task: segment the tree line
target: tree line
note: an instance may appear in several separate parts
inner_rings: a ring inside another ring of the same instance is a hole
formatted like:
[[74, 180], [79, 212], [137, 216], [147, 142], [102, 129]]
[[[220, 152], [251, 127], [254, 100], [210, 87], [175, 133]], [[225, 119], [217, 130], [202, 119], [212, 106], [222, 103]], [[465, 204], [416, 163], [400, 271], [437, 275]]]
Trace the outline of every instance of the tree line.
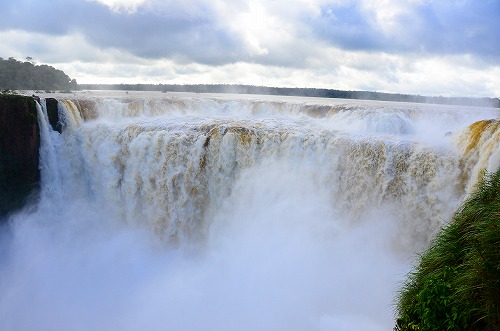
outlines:
[[426, 96], [366, 91], [351, 91], [332, 89], [271, 87], [248, 85], [216, 84], [196, 84], [192, 85], [170, 84], [77, 84], [76, 80], [69, 77], [62, 71], [44, 64], [38, 65], [28, 56], [24, 62], [11, 57], [6, 60], [0, 57], [0, 90], [19, 90], [68, 91], [80, 89], [97, 90], [153, 91], [170, 92], [217, 93], [254, 94], [332, 98], [357, 99], [406, 102], [475, 106], [495, 107], [500, 108], [500, 98], [445, 97], [439, 96]]
[[0, 89], [5, 90], [55, 90], [69, 91], [78, 89], [78, 85], [75, 79], [72, 79], [62, 71], [46, 64], [38, 65], [28, 56], [24, 62], [11, 57], [7, 59], [0, 58]]
[[143, 91], [180, 92], [205, 93], [223, 93], [246, 94], [254, 94], [275, 95], [332, 98], [355, 99], [387, 101], [442, 104], [472, 106], [493, 107], [500, 108], [500, 98], [484, 98], [458, 97], [427, 96], [366, 91], [351, 91], [332, 89], [271, 87], [247, 85], [215, 84], [195, 84], [191, 85], [173, 84], [81, 84], [79, 88], [90, 90], [110, 90]]

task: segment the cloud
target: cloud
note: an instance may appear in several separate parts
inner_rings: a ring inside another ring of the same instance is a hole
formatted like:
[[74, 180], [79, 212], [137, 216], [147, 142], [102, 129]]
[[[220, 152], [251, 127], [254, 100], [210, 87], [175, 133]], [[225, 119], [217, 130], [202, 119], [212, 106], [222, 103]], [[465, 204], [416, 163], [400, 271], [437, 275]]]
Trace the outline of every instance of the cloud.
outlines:
[[146, 58], [175, 57], [208, 64], [235, 61], [238, 54], [238, 39], [218, 26], [210, 12], [211, 9], [200, 2], [189, 6], [172, 2], [154, 6], [160, 2], [147, 3], [132, 12], [115, 11], [99, 3], [79, 0], [57, 1], [52, 2], [20, 0], [0, 5], [1, 12], [8, 13], [7, 18], [0, 23], [0, 30], [19, 30], [58, 36], [76, 33], [84, 36], [89, 43], [102, 48], [116, 48]]
[[497, 73], [500, 67], [500, 40], [496, 35], [500, 25], [497, 15], [500, 11], [500, 1], [362, 0], [276, 0], [272, 1], [258, 0], [63, 0], [45, 1], [16, 0], [0, 2], [0, 12], [5, 13], [0, 23], [0, 56], [32, 57], [41, 62], [56, 65], [81, 82], [115, 82], [120, 79], [144, 82], [242, 83], [261, 85], [305, 86], [373, 90], [407, 93], [490, 95], [499, 95]]
[[451, 54], [473, 54], [484, 56], [500, 57], [500, 40], [493, 31], [500, 31], [500, 21], [496, 18], [500, 10], [500, 1], [466, 1], [438, 2], [427, 0], [416, 1], [374, 0], [329, 2], [306, 0], [292, 2], [281, 0], [271, 2], [258, 0], [252, 1], [216, 1], [194, 0], [187, 1], [171, 0], [167, 1], [149, 0], [98, 0], [36, 1], [20, 0], [1, 4], [0, 9], [6, 14], [0, 25], [0, 30], [15, 29], [52, 35], [80, 33], [91, 43], [102, 48], [116, 48], [141, 57], [154, 59], [168, 57], [209, 64], [221, 64], [241, 61], [302, 66], [309, 55], [307, 44], [326, 41], [336, 47], [348, 50], [370, 50], [394, 53]]
[[90, 0], [88, 1], [93, 1], [101, 3], [107, 6], [111, 9], [116, 11], [120, 11], [124, 10], [130, 12], [135, 12], [140, 5], [144, 4], [147, 0]]
[[429, 0], [413, 1], [381, 0], [373, 1], [348, 1], [336, 4], [326, 4], [322, 6], [321, 15], [312, 19], [309, 23], [313, 28], [317, 36], [326, 40], [339, 47], [354, 50], [373, 50], [398, 53], [404, 53], [415, 52], [425, 54], [438, 54], [442, 55], [463, 54], [473, 54], [500, 57], [500, 40], [493, 31], [500, 31], [500, 21], [497, 16], [500, 11], [500, 1], [433, 1]]

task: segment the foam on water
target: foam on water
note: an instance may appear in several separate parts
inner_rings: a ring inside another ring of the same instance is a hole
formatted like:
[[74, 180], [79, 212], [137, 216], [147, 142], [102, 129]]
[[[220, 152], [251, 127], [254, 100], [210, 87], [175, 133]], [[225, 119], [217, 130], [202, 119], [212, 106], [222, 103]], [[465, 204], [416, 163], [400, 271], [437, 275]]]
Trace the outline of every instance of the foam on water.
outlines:
[[421, 251], [462, 201], [484, 163], [493, 171], [500, 150], [495, 129], [484, 126], [479, 137], [472, 123], [479, 119], [498, 117], [498, 110], [388, 103], [275, 98], [250, 99], [231, 96], [205, 97], [180, 95], [142, 98], [85, 97], [59, 102], [63, 134], [50, 130], [43, 101], [40, 107], [42, 192], [36, 211], [15, 214], [2, 234], [0, 273], [0, 328], [21, 330], [44, 329], [105, 330], [170, 329], [187, 330], [387, 330], [393, 327], [393, 297], [416, 252]]

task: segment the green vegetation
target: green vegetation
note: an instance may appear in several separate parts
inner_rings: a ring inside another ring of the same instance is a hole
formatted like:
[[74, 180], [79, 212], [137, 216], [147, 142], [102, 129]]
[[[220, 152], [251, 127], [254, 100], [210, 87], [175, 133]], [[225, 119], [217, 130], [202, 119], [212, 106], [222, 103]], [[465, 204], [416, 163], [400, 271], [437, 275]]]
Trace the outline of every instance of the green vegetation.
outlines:
[[420, 262], [415, 271], [410, 274], [399, 295], [397, 310], [398, 316], [395, 329], [399, 331], [414, 330], [500, 330], [500, 170], [495, 173], [485, 173], [475, 192], [467, 199], [454, 216], [450, 225], [442, 230], [429, 249], [422, 254]]
[[47, 65], [36, 65], [29, 56], [24, 63], [11, 57], [6, 60], [0, 57], [0, 90], [6, 91], [13, 90], [59, 90], [68, 91], [77, 89], [78, 85], [75, 79], [71, 79], [62, 71]]

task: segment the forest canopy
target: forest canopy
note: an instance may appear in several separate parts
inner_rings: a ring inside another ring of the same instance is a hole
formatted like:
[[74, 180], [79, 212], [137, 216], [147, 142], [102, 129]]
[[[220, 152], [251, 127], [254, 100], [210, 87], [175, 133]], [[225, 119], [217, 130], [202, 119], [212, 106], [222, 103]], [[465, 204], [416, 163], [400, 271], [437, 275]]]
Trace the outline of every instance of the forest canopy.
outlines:
[[61, 90], [68, 91], [77, 89], [78, 85], [75, 79], [72, 79], [62, 71], [50, 66], [44, 64], [38, 65], [28, 56], [25, 62], [19, 61], [12, 57], [6, 59], [0, 58], [0, 89], [7, 90]]

